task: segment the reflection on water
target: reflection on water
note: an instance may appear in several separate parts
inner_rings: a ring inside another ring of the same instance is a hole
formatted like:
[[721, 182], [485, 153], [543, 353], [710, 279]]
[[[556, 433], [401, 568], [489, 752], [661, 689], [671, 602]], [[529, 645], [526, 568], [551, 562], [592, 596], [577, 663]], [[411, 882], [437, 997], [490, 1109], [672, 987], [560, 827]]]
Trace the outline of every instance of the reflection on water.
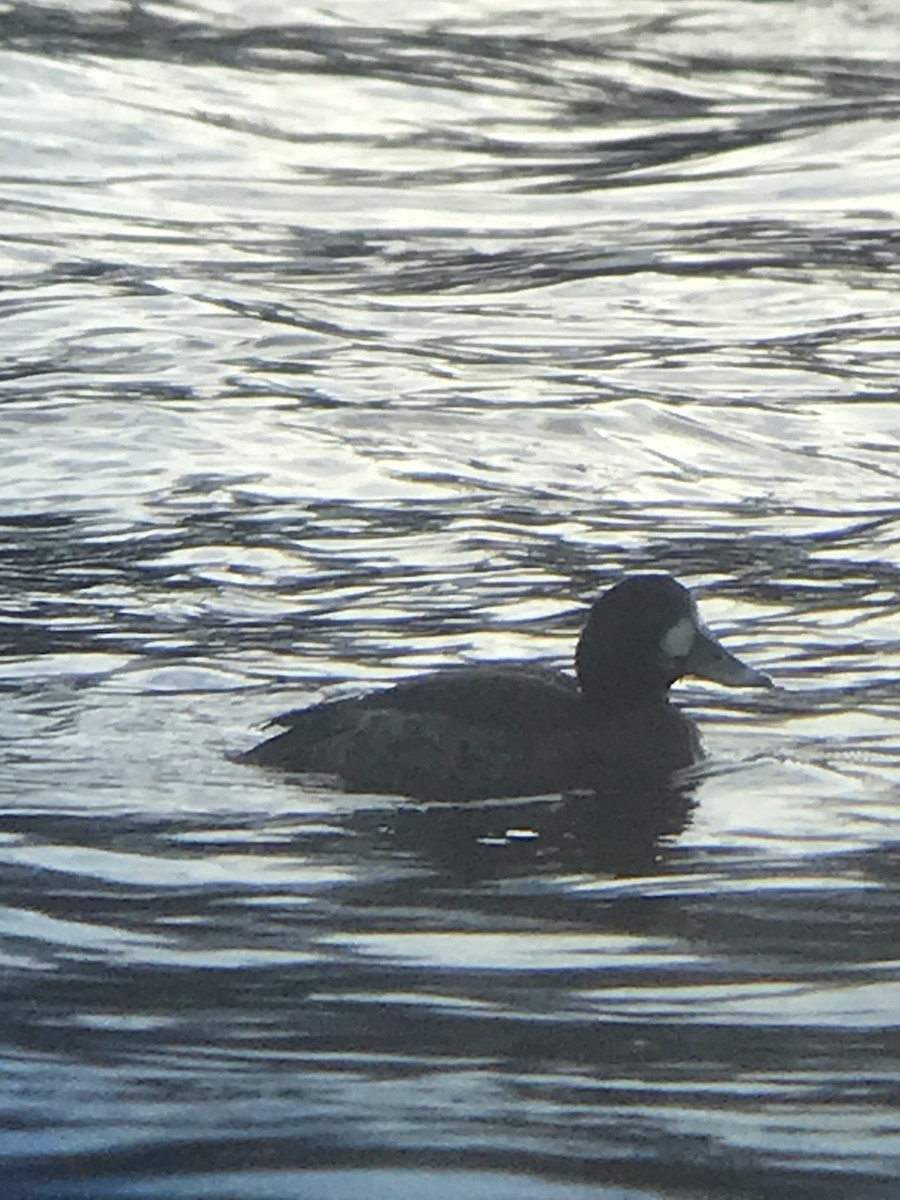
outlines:
[[[896, 1050], [898, 551], [896, 384], [897, 60], [891, 7], [740, 2], [716, 7], [578, 4], [536, 15], [499, 0], [423, 14], [344, 2], [313, 18], [276, 5], [260, 20], [227, 4], [202, 11], [14, 5], [0, 15], [4, 222], [0, 237], [0, 539], [4, 816], [0, 839], [4, 1099], [0, 1143], [10, 1194], [27, 1198], [422, 1195], [886, 1197], [896, 1194]], [[768, 695], [681, 689], [711, 757], [637, 809], [579, 794], [467, 805], [429, 805], [272, 776], [229, 761], [273, 711], [451, 663], [517, 658], [566, 668], [585, 603], [625, 570], [667, 570], [697, 589], [710, 626], [780, 684]]]

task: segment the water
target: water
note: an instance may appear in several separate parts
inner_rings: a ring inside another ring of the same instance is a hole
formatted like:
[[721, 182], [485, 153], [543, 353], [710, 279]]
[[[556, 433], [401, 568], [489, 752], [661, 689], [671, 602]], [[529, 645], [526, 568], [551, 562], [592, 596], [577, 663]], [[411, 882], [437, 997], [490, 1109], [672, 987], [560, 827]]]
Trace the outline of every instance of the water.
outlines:
[[[10, 5], [0, 16], [0, 394], [3, 756], [1, 1145], [6, 1195], [24, 1199], [431, 1196], [587, 1198], [896, 1196], [897, 1167], [898, 702], [900, 563], [896, 397], [900, 35], [889, 3], [565, 4], [544, 13], [490, 0], [481, 5], [269, 7], [260, 25], [243, 6]], [[606, 812], [578, 797], [433, 807], [286, 779], [228, 761], [275, 711], [450, 662], [511, 657], [567, 665], [585, 603], [625, 569], [669, 570], [698, 590], [706, 619], [736, 652], [778, 680], [771, 695], [680, 687], [710, 751], [684, 803], [622, 841]]]

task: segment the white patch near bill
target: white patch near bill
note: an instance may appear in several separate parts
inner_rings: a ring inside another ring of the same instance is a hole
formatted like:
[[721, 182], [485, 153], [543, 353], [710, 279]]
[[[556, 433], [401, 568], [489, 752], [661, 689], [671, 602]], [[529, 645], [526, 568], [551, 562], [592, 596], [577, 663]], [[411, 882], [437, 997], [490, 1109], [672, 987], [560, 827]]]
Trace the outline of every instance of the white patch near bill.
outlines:
[[688, 617], [684, 617], [668, 630], [661, 639], [661, 647], [663, 652], [668, 658], [677, 659], [686, 657], [694, 645], [697, 630], [694, 621]]

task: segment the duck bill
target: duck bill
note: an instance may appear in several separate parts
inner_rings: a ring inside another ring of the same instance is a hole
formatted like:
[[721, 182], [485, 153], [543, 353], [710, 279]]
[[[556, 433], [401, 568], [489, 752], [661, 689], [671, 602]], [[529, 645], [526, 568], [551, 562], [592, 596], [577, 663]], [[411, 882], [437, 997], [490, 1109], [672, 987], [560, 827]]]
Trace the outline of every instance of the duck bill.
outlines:
[[774, 686], [771, 679], [766, 675], [750, 667], [728, 651], [706, 630], [701, 628], [685, 661], [684, 673], [727, 685], [740, 687], [751, 686], [770, 688]]

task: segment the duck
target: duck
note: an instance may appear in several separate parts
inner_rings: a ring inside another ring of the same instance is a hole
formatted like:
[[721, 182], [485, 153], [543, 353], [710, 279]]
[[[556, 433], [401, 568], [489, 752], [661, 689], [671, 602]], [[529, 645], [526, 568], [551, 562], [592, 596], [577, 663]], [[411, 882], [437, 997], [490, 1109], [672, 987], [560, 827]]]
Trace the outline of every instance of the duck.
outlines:
[[575, 674], [531, 664], [485, 664], [448, 666], [364, 695], [328, 700], [281, 714], [268, 723], [281, 730], [238, 756], [239, 761], [296, 773], [335, 777], [346, 791], [399, 795], [422, 801], [464, 801], [533, 796], [577, 790], [630, 791], [660, 785], [674, 773], [704, 757], [696, 724], [669, 699], [673, 683], [688, 675], [733, 687], [773, 687], [771, 679], [729, 652], [702, 622], [692, 593], [669, 574], [630, 574], [600, 595], [590, 607], [575, 650]]

